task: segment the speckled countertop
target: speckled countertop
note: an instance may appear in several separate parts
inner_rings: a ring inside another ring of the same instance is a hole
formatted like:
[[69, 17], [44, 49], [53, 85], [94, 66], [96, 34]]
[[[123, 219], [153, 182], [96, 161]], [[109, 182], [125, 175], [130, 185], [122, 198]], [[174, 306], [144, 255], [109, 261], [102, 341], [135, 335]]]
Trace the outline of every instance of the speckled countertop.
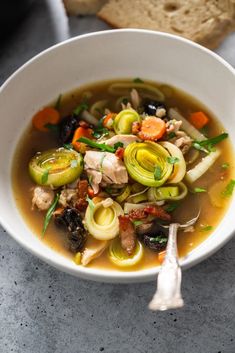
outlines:
[[[183, 273], [183, 293], [186, 303], [185, 307], [179, 311], [156, 313], [148, 311], [147, 304], [155, 289], [155, 283], [124, 285], [113, 285], [84, 281], [58, 271], [50, 267], [25, 251], [0, 227], [0, 353], [94, 353], [98, 352], [119, 353], [235, 353], [235, 237], [223, 249], [206, 261]], [[36, 54], [59, 41], [82, 33], [105, 29], [106, 25], [95, 18], [73, 18], [67, 21], [57, 0], [41, 0], [36, 3], [15, 33], [2, 42], [0, 48], [0, 85], [16, 69]], [[235, 67], [235, 34], [226, 40], [218, 52]]]

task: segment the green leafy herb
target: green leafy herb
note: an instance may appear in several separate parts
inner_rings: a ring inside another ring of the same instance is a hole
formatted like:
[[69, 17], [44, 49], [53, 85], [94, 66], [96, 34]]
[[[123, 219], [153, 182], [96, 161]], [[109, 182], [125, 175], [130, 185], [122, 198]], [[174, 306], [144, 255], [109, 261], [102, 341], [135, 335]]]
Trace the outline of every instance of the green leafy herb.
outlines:
[[204, 193], [208, 191], [205, 189], [205, 188], [195, 187], [193, 190], [194, 193]]
[[104, 159], [106, 156], [106, 155], [104, 152], [103, 154], [100, 161], [100, 171], [102, 175], [103, 173], [103, 165]]
[[175, 137], [176, 137], [176, 136], [175, 132], [171, 132], [168, 134], [168, 138], [171, 139]]
[[76, 160], [72, 160], [70, 164], [71, 168], [76, 168], [78, 165], [78, 161]]
[[132, 220], [132, 222], [134, 225], [136, 227], [143, 224], [143, 221], [137, 220]]
[[166, 212], [170, 212], [168, 213], [172, 212], [178, 207], [179, 203], [175, 202], [176, 203], [172, 203], [170, 204], [165, 208]]
[[122, 142], [118, 142], [114, 144], [114, 147], [116, 151], [120, 146], [122, 148], [124, 145]]
[[54, 199], [52, 204], [48, 210], [46, 215], [45, 217], [42, 233], [42, 237], [44, 236], [50, 221], [54, 211], [56, 207], [59, 200], [60, 194], [61, 193], [57, 193]]
[[228, 197], [232, 196], [234, 190], [235, 184], [235, 180], [233, 179], [230, 180], [230, 181], [223, 192], [221, 193], [223, 197]]
[[105, 192], [109, 193], [107, 194], [112, 194], [113, 189], [110, 187], [106, 187], [105, 190]]
[[212, 152], [214, 150], [214, 146], [222, 141], [228, 137], [228, 133], [223, 133], [219, 135], [205, 140], [199, 141], [194, 141], [193, 143], [193, 147], [199, 150], [201, 150], [207, 153], [210, 152]]
[[155, 237], [152, 237], [148, 240], [151, 240], [149, 241], [153, 243], [166, 244], [168, 240], [168, 238], [159, 236]]
[[86, 144], [91, 147], [99, 149], [102, 151], [104, 151], [114, 153], [116, 152], [116, 148], [109, 146], [103, 143], [98, 143], [87, 138], [83, 137], [80, 138], [76, 141], [78, 142], [82, 142]]
[[41, 179], [41, 183], [44, 184], [48, 181], [49, 171], [49, 169], [46, 169], [42, 175]]
[[80, 160], [80, 166], [83, 167], [84, 165], [84, 161], [82, 157]]
[[206, 226], [201, 227], [200, 231], [206, 232], [207, 231], [211, 231], [213, 228], [213, 226], [208, 225]]
[[68, 150], [69, 150], [73, 149], [73, 145], [71, 144], [64, 144], [63, 147]]
[[156, 166], [154, 170], [154, 179], [156, 180], [160, 180], [162, 175], [162, 168], [160, 166]]
[[200, 129], [200, 131], [203, 135], [207, 137], [208, 135], [208, 126], [204, 126], [204, 127]]
[[137, 77], [138, 78], [133, 79], [133, 82], [136, 83], [143, 83], [145, 82], [141, 79]]
[[109, 134], [109, 130], [103, 126], [103, 119], [100, 119], [98, 122], [98, 123], [97, 127], [95, 127], [93, 132], [93, 136], [98, 139], [99, 138], [102, 136], [105, 136]]
[[55, 109], [59, 111], [61, 106], [61, 104], [62, 94], [59, 94], [59, 95], [54, 106]]
[[86, 103], [82, 103], [76, 107], [73, 112], [74, 115], [77, 116], [83, 111], [88, 109], [88, 105]]
[[52, 132], [57, 133], [58, 133], [59, 130], [59, 126], [55, 124], [52, 124], [48, 123], [43, 126]]
[[222, 169], [228, 169], [230, 166], [230, 164], [228, 163], [223, 163], [221, 166]]
[[177, 157], [173, 157], [172, 155], [171, 157], [167, 157], [167, 162], [170, 164], [175, 164], [179, 162], [179, 158]]
[[88, 203], [90, 208], [91, 208], [91, 211], [94, 211], [95, 205], [93, 201], [92, 202], [92, 198], [91, 200], [87, 195], [86, 201], [87, 200]]

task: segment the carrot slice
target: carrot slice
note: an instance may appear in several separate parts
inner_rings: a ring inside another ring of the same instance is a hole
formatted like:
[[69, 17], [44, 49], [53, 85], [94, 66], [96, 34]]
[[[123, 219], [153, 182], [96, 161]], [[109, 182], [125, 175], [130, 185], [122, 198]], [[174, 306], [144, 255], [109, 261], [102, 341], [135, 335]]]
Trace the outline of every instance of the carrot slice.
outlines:
[[80, 152], [82, 152], [81, 150], [83, 146], [85, 146], [86, 145], [82, 143], [77, 141], [79, 138], [84, 137], [88, 138], [92, 138], [92, 134], [93, 130], [89, 128], [85, 128], [80, 126], [75, 130], [72, 142], [74, 149]]
[[164, 134], [166, 130], [166, 126], [165, 122], [161, 119], [157, 117], [151, 116], [147, 116], [142, 122], [141, 129], [138, 135], [142, 140], [149, 140], [154, 141], [160, 139]]
[[163, 262], [166, 254], [166, 250], [164, 250], [158, 253], [158, 259], [161, 265]]
[[113, 123], [113, 120], [116, 115], [115, 113], [111, 113], [107, 114], [105, 118], [103, 119], [103, 123], [102, 121], [104, 127], [108, 128], [108, 129], [112, 127]]
[[36, 129], [40, 131], [47, 132], [50, 130], [49, 125], [56, 125], [58, 124], [60, 120], [60, 116], [58, 111], [55, 109], [51, 107], [45, 107], [34, 115], [32, 121], [33, 125]]
[[207, 123], [208, 125], [209, 119], [208, 117], [204, 112], [200, 111], [198, 112], [192, 113], [189, 118], [190, 123], [196, 128], [199, 129], [203, 128]]

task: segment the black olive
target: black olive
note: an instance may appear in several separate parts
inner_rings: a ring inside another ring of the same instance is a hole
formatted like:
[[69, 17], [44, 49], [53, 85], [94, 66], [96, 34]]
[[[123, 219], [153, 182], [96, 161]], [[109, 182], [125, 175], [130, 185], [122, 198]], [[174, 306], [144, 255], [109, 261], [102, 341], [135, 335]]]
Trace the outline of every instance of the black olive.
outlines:
[[168, 229], [165, 228], [161, 225], [155, 221], [151, 222], [153, 223], [143, 224], [136, 227], [136, 231], [139, 239], [150, 249], [156, 251], [160, 251], [166, 248], [167, 241], [168, 235]]
[[87, 233], [82, 222], [82, 218], [78, 210], [74, 208], [66, 207], [61, 213], [56, 215], [55, 218], [55, 223], [59, 226], [63, 226], [61, 227], [66, 228], [71, 251], [75, 252], [80, 251], [83, 247], [85, 243], [87, 235]]
[[73, 137], [74, 132], [78, 126], [78, 122], [79, 124], [77, 117], [76, 117], [72, 115], [63, 119], [60, 124], [59, 129], [59, 139], [62, 144], [69, 142], [72, 140], [72, 135]]
[[149, 100], [151, 101], [146, 101], [144, 105], [144, 113], [151, 116], [155, 116], [157, 111], [157, 109], [161, 109], [162, 108], [166, 110], [166, 106], [161, 102], [156, 102], [158, 101]]

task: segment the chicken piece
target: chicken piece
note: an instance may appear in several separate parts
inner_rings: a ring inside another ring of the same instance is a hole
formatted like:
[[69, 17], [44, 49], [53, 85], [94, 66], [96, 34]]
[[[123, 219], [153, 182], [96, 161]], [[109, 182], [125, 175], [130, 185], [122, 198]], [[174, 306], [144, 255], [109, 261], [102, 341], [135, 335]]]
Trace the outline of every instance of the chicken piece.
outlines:
[[99, 191], [99, 184], [101, 183], [102, 179], [102, 173], [98, 171], [91, 169], [87, 169], [87, 172], [89, 183], [92, 188], [94, 192], [94, 194], [97, 194]]
[[77, 201], [78, 196], [77, 193], [77, 189], [67, 189], [67, 188], [62, 190], [59, 199], [59, 204], [64, 207], [71, 206], [73, 206], [74, 207]]
[[124, 250], [129, 254], [127, 255], [132, 255], [135, 249], [136, 243], [136, 239], [135, 230], [133, 224], [130, 219], [129, 216], [123, 215], [125, 216], [119, 216], [119, 223], [120, 231], [119, 235], [121, 240], [121, 245]]
[[[174, 142], [175, 145], [181, 150], [183, 154], [187, 153], [190, 148], [192, 144], [192, 140], [189, 136], [185, 134], [186, 135], [179, 138], [177, 138]], [[182, 132], [184, 133], [183, 130]]]
[[156, 116], [160, 118], [164, 118], [166, 115], [166, 109], [165, 108], [161, 106], [162, 107], [157, 107], [156, 114]]
[[81, 263], [84, 267], [85, 266], [91, 262], [93, 260], [101, 255], [107, 247], [109, 243], [108, 241], [98, 241], [93, 244], [90, 245], [85, 248], [82, 254]]
[[120, 142], [123, 143], [123, 144], [124, 149], [126, 147], [130, 144], [134, 142], [142, 141], [135, 135], [131, 135], [119, 134], [121, 135], [116, 135], [112, 137], [104, 142], [106, 144], [113, 147], [116, 143]]
[[35, 205], [40, 211], [45, 211], [49, 209], [53, 202], [55, 195], [54, 191], [51, 188], [47, 187], [38, 186], [34, 188], [33, 193], [32, 204], [32, 208], [33, 210]]
[[175, 120], [169, 120], [166, 124], [166, 131], [168, 134], [173, 132], [176, 133], [180, 128], [182, 124], [182, 121], [180, 121], [173, 119]]
[[[102, 180], [109, 184], [124, 184], [128, 182], [128, 176], [127, 171], [123, 162], [112, 153], [106, 152], [91, 151], [87, 151], [84, 158], [85, 166], [85, 170], [92, 170], [98, 172], [102, 174]], [[99, 174], [96, 179], [100, 178]]]

